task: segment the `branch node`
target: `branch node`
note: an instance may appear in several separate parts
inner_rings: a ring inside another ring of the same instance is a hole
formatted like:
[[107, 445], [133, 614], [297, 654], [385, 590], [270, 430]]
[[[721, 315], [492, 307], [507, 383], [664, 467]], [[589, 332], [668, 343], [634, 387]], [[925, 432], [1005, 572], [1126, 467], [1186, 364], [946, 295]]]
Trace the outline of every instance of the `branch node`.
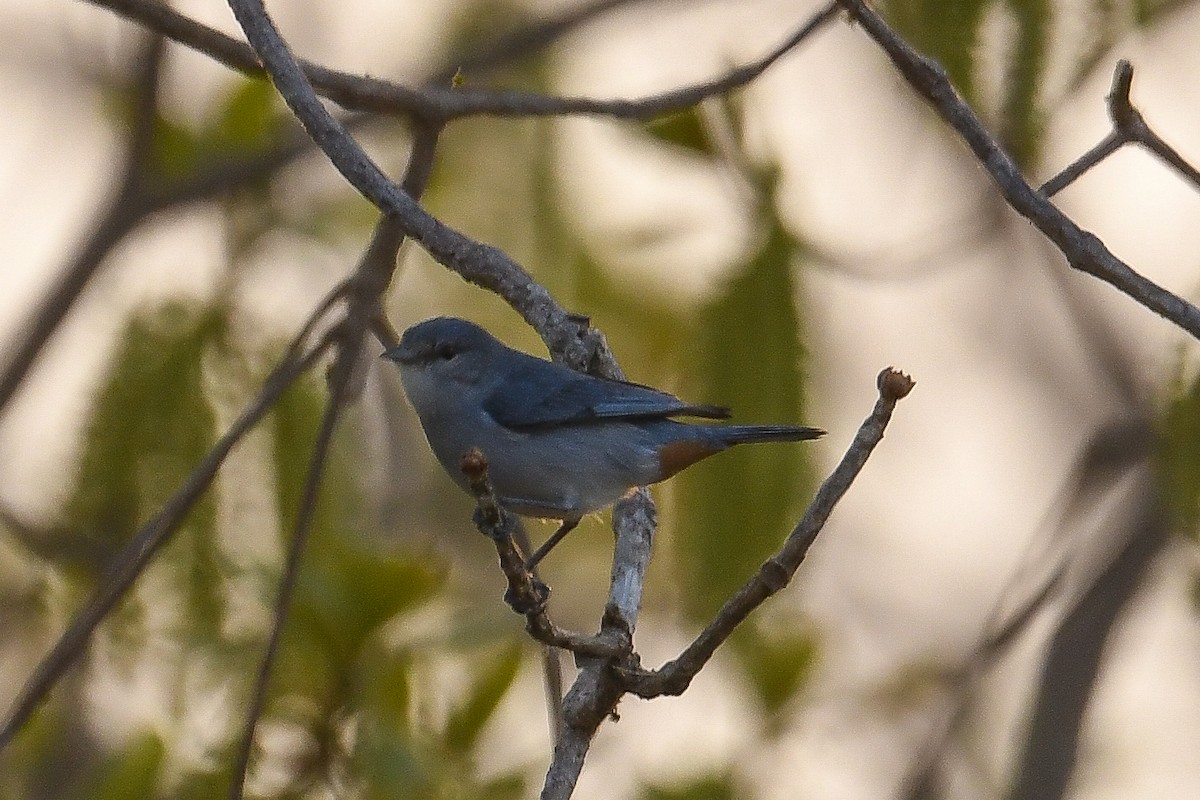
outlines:
[[496, 549], [501, 569], [508, 582], [504, 597], [505, 602], [517, 613], [529, 616], [543, 614], [551, 589], [533, 574], [526, 564], [525, 556], [514, 541], [520, 525], [519, 519], [505, 511], [498, 502], [488, 477], [488, 464], [485, 454], [478, 448], [472, 448], [460, 458], [460, 467], [468, 479], [469, 487], [477, 502], [477, 508], [473, 516], [477, 528], [491, 539]]
[[791, 571], [775, 557], [771, 557], [762, 564], [757, 576], [769, 593], [773, 595], [787, 586], [791, 578]]

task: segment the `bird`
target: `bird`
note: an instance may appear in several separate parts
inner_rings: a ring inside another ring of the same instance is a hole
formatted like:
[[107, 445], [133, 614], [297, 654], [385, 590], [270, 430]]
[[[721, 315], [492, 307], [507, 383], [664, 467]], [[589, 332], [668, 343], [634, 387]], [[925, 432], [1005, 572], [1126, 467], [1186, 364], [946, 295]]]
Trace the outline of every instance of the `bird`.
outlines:
[[783, 424], [753, 425], [679, 421], [678, 417], [720, 421], [731, 417], [729, 408], [688, 403], [667, 392], [644, 385], [579, 373], [559, 364], [506, 346], [478, 324], [456, 317], [435, 317], [411, 326], [383, 356], [398, 365], [404, 391], [419, 420], [431, 450], [451, 479], [466, 491], [471, 491], [460, 459], [475, 447], [484, 454], [496, 499], [503, 508], [521, 516], [562, 521], [559, 529], [526, 560], [531, 570], [585, 515], [608, 507], [635, 488], [661, 482], [698, 461], [740, 444], [813, 440], [825, 434], [820, 428]]

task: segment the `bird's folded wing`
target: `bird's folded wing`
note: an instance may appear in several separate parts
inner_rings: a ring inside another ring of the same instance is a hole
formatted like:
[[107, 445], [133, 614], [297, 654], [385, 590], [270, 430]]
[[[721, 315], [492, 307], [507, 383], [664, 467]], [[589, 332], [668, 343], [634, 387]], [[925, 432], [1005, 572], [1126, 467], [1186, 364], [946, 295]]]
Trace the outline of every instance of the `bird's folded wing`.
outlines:
[[555, 364], [538, 359], [531, 359], [492, 392], [484, 403], [485, 410], [500, 424], [511, 429], [525, 430], [606, 419], [635, 418], [665, 418], [675, 416], [690, 416], [720, 419], [729, 417], [729, 410], [721, 407], [689, 404], [668, 393], [638, 384], [609, 380], [574, 372]]

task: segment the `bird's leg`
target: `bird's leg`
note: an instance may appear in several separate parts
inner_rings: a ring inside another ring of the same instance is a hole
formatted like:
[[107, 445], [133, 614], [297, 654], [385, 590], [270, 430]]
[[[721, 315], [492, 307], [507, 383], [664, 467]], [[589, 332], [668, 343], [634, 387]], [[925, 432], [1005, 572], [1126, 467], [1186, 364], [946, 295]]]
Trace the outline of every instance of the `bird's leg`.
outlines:
[[557, 531], [553, 534], [528, 557], [525, 564], [527, 569], [533, 570], [542, 559], [572, 530], [580, 523], [580, 517], [565, 519]]

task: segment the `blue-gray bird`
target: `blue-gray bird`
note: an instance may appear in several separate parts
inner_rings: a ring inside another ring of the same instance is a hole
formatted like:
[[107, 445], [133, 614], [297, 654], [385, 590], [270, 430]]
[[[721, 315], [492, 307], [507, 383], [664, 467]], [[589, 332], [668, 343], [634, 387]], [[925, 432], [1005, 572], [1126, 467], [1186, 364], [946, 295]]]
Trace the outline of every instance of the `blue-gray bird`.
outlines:
[[490, 478], [499, 503], [518, 515], [563, 520], [562, 526], [528, 561], [532, 567], [586, 514], [609, 506], [633, 488], [660, 482], [703, 458], [743, 443], [812, 440], [824, 434], [821, 429], [790, 425], [735, 425], [678, 422], [675, 417], [725, 419], [731, 414], [727, 408], [689, 404], [668, 393], [642, 385], [581, 374], [560, 365], [507, 347], [479, 326], [462, 319], [439, 316], [406, 329], [399, 344], [383, 355], [399, 365], [404, 389], [419, 418], [432, 451], [453, 480], [469, 491], [460, 458], [472, 448], [479, 448], [487, 459]]

